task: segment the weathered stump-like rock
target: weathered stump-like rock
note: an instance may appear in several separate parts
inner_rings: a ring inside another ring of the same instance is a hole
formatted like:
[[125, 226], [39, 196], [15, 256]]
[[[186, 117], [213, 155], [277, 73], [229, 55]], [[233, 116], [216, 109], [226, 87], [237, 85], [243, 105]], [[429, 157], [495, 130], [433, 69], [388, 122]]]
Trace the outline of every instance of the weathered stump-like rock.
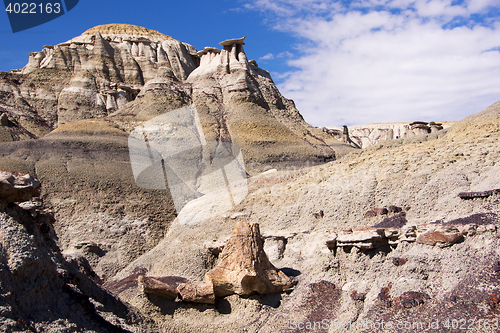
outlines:
[[13, 202], [21, 202], [28, 201], [34, 197], [39, 196], [40, 186], [40, 182], [28, 174], [25, 174], [17, 172], [0, 169], [0, 200], [10, 203]]
[[244, 295], [249, 295], [255, 292], [261, 294], [280, 292], [291, 287], [293, 283], [289, 277], [274, 267], [270, 262], [263, 248], [263, 240], [261, 236], [258, 223], [237, 222], [234, 230], [230, 238], [224, 248], [221, 254], [221, 261], [218, 266], [208, 272], [205, 276], [207, 283], [213, 285], [215, 296], [221, 297], [233, 294]]

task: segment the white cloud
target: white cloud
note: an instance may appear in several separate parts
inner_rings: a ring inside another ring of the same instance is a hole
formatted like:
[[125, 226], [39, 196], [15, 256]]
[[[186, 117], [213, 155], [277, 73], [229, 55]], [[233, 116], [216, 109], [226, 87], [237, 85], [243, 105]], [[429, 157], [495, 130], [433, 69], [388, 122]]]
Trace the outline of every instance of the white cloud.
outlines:
[[[300, 47], [303, 53], [288, 62], [298, 70], [287, 74], [279, 88], [286, 97], [294, 99], [299, 109], [307, 121], [316, 126], [421, 120], [457, 120], [483, 109], [490, 104], [500, 99], [500, 51], [491, 50], [500, 46], [500, 22], [495, 17], [484, 26], [468, 19], [470, 14], [484, 14], [493, 6], [500, 7], [497, 0], [466, 0], [462, 5], [453, 5], [452, 0], [355, 0], [347, 7], [331, 1], [315, 0], [256, 0], [251, 7], [279, 16], [274, 27], [309, 40]], [[444, 25], [457, 18], [468, 24], [445, 29]]]
[[269, 60], [274, 59], [274, 55], [271, 53], [267, 53], [267, 54], [259, 58], [259, 60]]
[[288, 51], [284, 51], [286, 52], [281, 52], [275, 57], [280, 58], [293, 58], [294, 55], [290, 52]]

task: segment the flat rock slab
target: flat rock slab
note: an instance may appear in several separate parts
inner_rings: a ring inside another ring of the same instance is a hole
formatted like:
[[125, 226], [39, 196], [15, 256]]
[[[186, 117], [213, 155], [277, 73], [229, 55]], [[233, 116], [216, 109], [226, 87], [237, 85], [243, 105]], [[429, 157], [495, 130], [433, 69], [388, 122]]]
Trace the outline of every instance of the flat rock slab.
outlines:
[[385, 232], [383, 228], [365, 227], [361, 227], [353, 230], [346, 230], [341, 232], [338, 236], [336, 240], [337, 246], [342, 247], [348, 247], [353, 246], [357, 247], [361, 249], [372, 249], [388, 242], [385, 236]]
[[440, 247], [446, 247], [451, 245], [457, 242], [463, 237], [463, 233], [459, 231], [457, 227], [451, 225], [427, 224], [425, 225], [417, 226], [417, 235], [416, 242], [423, 244], [432, 245], [432, 246], [436, 245]]

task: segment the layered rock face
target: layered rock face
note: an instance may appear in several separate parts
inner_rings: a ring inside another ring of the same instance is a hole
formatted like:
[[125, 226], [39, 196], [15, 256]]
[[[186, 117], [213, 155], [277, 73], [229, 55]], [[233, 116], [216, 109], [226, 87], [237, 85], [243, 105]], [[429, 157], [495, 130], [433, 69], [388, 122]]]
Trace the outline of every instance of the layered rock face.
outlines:
[[0, 141], [14, 141], [41, 137], [59, 125], [82, 119], [103, 117], [136, 98], [137, 94], [147, 81], [155, 77], [160, 66], [171, 68], [179, 80], [184, 80], [197, 65], [196, 51], [191, 45], [177, 41], [171, 37], [149, 29], [123, 24], [113, 24], [93, 28], [68, 41], [54, 46], [46, 45], [42, 51], [30, 53], [28, 63], [23, 69], [0, 74], [0, 112], [8, 117], [9, 123], [0, 126]]
[[[185, 80], [188, 75], [196, 66], [196, 57], [191, 56], [197, 51], [190, 45], [180, 42], [168, 36], [152, 30], [126, 25], [110, 25], [95, 27], [68, 41], [54, 46], [45, 46], [44, 50], [29, 54], [29, 63], [20, 72], [24, 74], [49, 71], [69, 71], [71, 76], [68, 84], [61, 90], [57, 99], [57, 122], [50, 125], [59, 125], [81, 119], [103, 117], [135, 98], [145, 82], [155, 77], [159, 67], [168, 67], [172, 69], [175, 76], [180, 80]], [[103, 36], [100, 31], [105, 32]]]
[[[256, 163], [287, 161], [304, 161], [308, 159], [313, 163], [334, 159], [335, 153], [331, 146], [335, 143], [330, 138], [306, 123], [291, 100], [287, 100], [279, 93], [268, 72], [258, 67], [255, 62], [249, 62], [243, 48], [245, 38], [222, 41], [223, 50], [207, 48], [197, 53], [201, 57], [200, 66], [191, 73], [187, 80], [193, 87], [193, 100], [206, 127], [211, 128], [210, 135], [214, 135], [213, 139], [221, 141], [235, 141], [242, 147], [244, 155]], [[268, 157], [262, 159], [262, 153]]]
[[0, 113], [4, 114], [5, 120], [0, 127], [0, 141], [13, 141], [40, 137], [61, 125], [84, 119], [105, 117], [111, 115], [110, 119], [127, 133], [143, 122], [168, 111], [193, 104], [198, 111], [207, 141], [236, 142], [242, 149], [246, 161], [252, 162], [256, 173], [264, 170], [277, 163], [288, 165], [324, 163], [353, 150], [349, 145], [342, 144], [333, 137], [307, 124], [291, 101], [283, 97], [277, 89], [268, 72], [258, 67], [256, 62], [248, 60], [243, 48], [244, 38], [221, 41], [222, 49], [208, 47], [199, 52], [190, 45], [153, 30], [124, 24], [112, 24], [95, 27], [72, 39], [54, 46], [46, 45], [42, 51], [30, 53], [28, 64], [21, 70], [2, 74], [0, 89], [3, 95], [0, 99]]
[[315, 164], [334, 159], [337, 149], [339, 156], [354, 148], [342, 144], [331, 136], [307, 124], [303, 119], [291, 100], [284, 98], [277, 89], [268, 72], [258, 67], [254, 61], [249, 61], [244, 51], [244, 38], [222, 41], [223, 50], [210, 47], [196, 53], [200, 65], [189, 74], [185, 81], [169, 67], [161, 67], [155, 78], [147, 82], [136, 100], [110, 115], [110, 119], [118, 123], [136, 124], [170, 110], [193, 104], [198, 112], [205, 137], [207, 142], [235, 142], [240, 146], [250, 173], [261, 171], [273, 164], [295, 164], [304, 163]]

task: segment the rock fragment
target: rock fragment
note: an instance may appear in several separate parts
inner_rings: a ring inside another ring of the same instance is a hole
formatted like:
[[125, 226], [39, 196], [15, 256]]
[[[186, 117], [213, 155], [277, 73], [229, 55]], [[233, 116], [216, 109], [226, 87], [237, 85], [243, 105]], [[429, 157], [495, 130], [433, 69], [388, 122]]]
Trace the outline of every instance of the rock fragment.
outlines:
[[145, 293], [152, 293], [167, 298], [171, 300], [176, 300], [178, 293], [178, 291], [176, 287], [161, 281], [152, 277], [148, 277], [141, 274], [138, 278], [138, 282], [139, 286], [143, 291]]
[[440, 247], [444, 247], [449, 246], [455, 243], [461, 239], [463, 235], [456, 227], [451, 225], [433, 224], [425, 224], [417, 227], [417, 235], [416, 242], [418, 243], [430, 245], [437, 245]]
[[351, 247], [353, 246], [365, 250], [372, 249], [381, 245], [387, 244], [387, 239], [385, 236], [384, 229], [380, 228], [368, 227], [360, 227], [353, 230], [345, 230], [340, 233], [337, 238], [336, 241], [338, 247]]
[[28, 174], [21, 173], [19, 172], [0, 169], [0, 200], [10, 203], [15, 202], [23, 202], [28, 201], [32, 198], [40, 195], [40, 182]]
[[181, 298], [183, 301], [200, 303], [215, 304], [215, 296], [213, 286], [212, 284], [201, 284], [195, 285], [197, 284], [181, 283], [177, 288]]

